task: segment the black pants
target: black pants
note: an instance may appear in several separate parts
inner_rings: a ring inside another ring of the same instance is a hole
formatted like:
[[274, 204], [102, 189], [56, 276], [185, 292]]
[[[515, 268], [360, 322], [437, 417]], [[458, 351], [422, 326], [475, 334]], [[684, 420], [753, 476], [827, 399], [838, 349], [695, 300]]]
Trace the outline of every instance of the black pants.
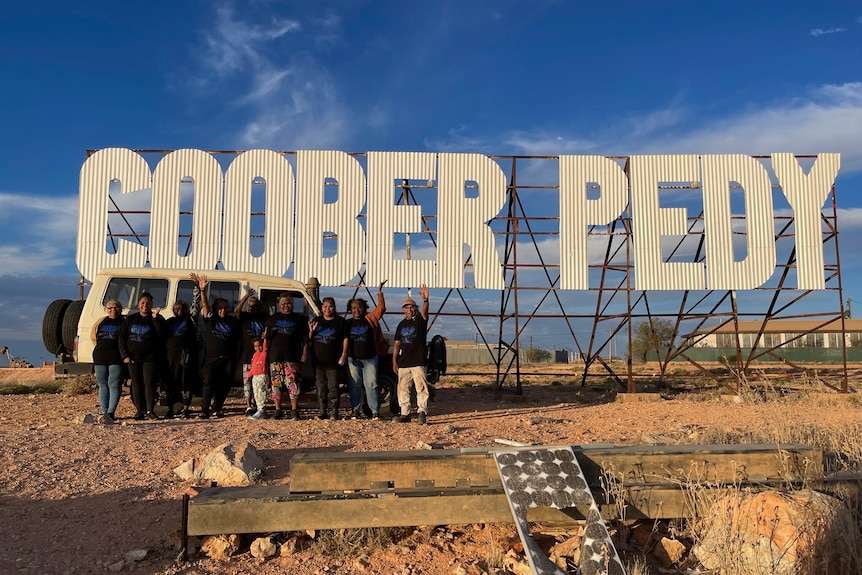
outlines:
[[340, 401], [340, 391], [338, 381], [338, 373], [342, 369], [340, 366], [336, 368], [329, 368], [317, 367], [315, 370], [315, 381], [317, 392], [320, 411], [325, 412], [328, 408], [333, 414], [337, 412]]
[[133, 361], [127, 365], [131, 381], [131, 395], [133, 403], [137, 411], [141, 413], [150, 412], [154, 410], [156, 395], [156, 366], [155, 362], [149, 361]]
[[222, 409], [230, 391], [235, 366], [232, 358], [225, 356], [220, 356], [215, 358], [207, 358], [204, 367], [204, 380], [202, 392], [202, 409], [203, 413], [210, 413], [210, 406], [215, 413]]
[[192, 396], [197, 382], [198, 358], [196, 350], [191, 351], [190, 350], [168, 350], [165, 374], [165, 391], [169, 406], [180, 402], [186, 407], [190, 405]]

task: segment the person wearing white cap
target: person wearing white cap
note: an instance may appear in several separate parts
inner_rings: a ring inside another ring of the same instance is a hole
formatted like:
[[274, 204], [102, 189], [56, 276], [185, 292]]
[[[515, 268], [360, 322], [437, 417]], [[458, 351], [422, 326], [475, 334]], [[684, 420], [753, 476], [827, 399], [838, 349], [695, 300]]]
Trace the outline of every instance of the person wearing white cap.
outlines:
[[426, 284], [421, 284], [420, 293], [423, 300], [421, 312], [417, 313], [417, 303], [409, 296], [402, 305], [405, 317], [396, 327], [393, 355], [393, 371], [398, 377], [397, 392], [401, 415], [394, 419], [398, 422], [404, 423], [410, 420], [410, 404], [411, 386], [415, 387], [417, 400], [418, 424], [426, 424], [429, 393], [427, 383], [425, 362], [427, 353], [426, 338], [429, 302], [429, 293]]

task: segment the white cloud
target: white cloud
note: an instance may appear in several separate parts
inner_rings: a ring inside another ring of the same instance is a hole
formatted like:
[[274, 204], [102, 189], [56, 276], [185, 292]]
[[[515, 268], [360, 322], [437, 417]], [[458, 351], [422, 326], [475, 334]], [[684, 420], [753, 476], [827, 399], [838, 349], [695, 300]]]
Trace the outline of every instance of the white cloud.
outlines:
[[[10, 274], [38, 274], [48, 272], [53, 268], [68, 267], [75, 268], [74, 252], [68, 251], [69, 239], [52, 243], [48, 242], [35, 243], [31, 242], [21, 242], [18, 237], [19, 243], [15, 245], [0, 245], [0, 259], [3, 263], [3, 272]], [[71, 242], [74, 246], [74, 238]]]
[[266, 43], [300, 29], [300, 24], [296, 21], [284, 19], [273, 19], [269, 26], [251, 25], [234, 18], [232, 6], [222, 5], [216, 8], [216, 25], [203, 37], [204, 47], [202, 72], [217, 77], [222, 77], [231, 73], [257, 67], [267, 60], [261, 51]]
[[854, 208], [837, 208], [837, 214], [838, 228], [839, 232], [853, 230], [862, 230], [862, 208], [852, 207]]
[[[0, 221], [6, 226], [21, 226], [23, 232], [31, 232], [39, 237], [43, 237], [47, 235], [58, 236], [60, 240], [75, 236], [77, 228], [78, 200], [77, 196], [65, 196], [59, 197], [4, 193], [0, 192], [0, 204], [7, 207], [0, 211]], [[30, 225], [35, 220], [39, 220], [39, 228], [35, 229]]]
[[[248, 13], [236, 14], [229, 4], [216, 8], [214, 26], [204, 34], [202, 56], [197, 81], [210, 94], [217, 90], [237, 109], [247, 114], [247, 120], [237, 130], [237, 138], [248, 148], [292, 149], [335, 148], [346, 139], [347, 113], [328, 71], [321, 67], [308, 50], [315, 45], [330, 45], [338, 42], [341, 23], [339, 17], [333, 14], [311, 21], [310, 35], [317, 34], [310, 44], [298, 35], [306, 29], [298, 20], [275, 18], [265, 24], [250, 23], [240, 19]], [[295, 41], [295, 47], [286, 43]]]
[[809, 31], [809, 35], [815, 37], [845, 32], [847, 28], [833, 28], [827, 29], [815, 28]]
[[[504, 139], [518, 153], [533, 155], [603, 153], [738, 153], [762, 155], [778, 152], [791, 152], [799, 154], [838, 152], [842, 153], [842, 173], [862, 171], [862, 140], [859, 136], [862, 125], [862, 81], [837, 85], [823, 85], [801, 96], [747, 110], [738, 114], [709, 120], [696, 127], [688, 127], [681, 112], [656, 111], [639, 118], [630, 118], [623, 123], [638, 129], [623, 129], [617, 124], [587, 139], [565, 134], [513, 132]], [[693, 113], [686, 113], [685, 119], [692, 117]]]
[[759, 155], [781, 152], [808, 154], [824, 152], [840, 152], [842, 156], [842, 171], [857, 171], [862, 169], [862, 141], [859, 137], [859, 131], [862, 126], [862, 82], [837, 86], [823, 86], [807, 97], [711, 122], [687, 134], [657, 137], [650, 142], [641, 142], [645, 152], [684, 153], [696, 150], [700, 153], [740, 153]]

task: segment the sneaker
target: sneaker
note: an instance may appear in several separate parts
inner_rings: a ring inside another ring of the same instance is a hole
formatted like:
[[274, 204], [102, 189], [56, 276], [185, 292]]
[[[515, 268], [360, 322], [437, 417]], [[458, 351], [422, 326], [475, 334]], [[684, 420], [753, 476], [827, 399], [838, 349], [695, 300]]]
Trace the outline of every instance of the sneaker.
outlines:
[[410, 418], [409, 415], [401, 415], [394, 417], [394, 421], [398, 423], [405, 423], [409, 422]]
[[246, 408], [245, 413], [246, 416], [250, 416], [256, 413], [257, 410], [254, 408], [250, 406]]
[[280, 409], [276, 409], [278, 410], [275, 410], [273, 418], [277, 420], [278, 420], [282, 419], [284, 415], [282, 410]]
[[314, 417], [318, 420], [324, 420], [328, 418], [328, 413], [324, 410], [322, 410]]
[[336, 412], [332, 412], [334, 413], [330, 414], [329, 419], [331, 421], [336, 421], [340, 419], [338, 413]]
[[172, 419], [176, 416], [175, 415], [172, 410], [168, 410], [164, 416], [164, 419]]
[[182, 411], [182, 417], [185, 419], [190, 419], [192, 416], [191, 411], [189, 406], [185, 406]]
[[266, 413], [263, 411], [258, 411], [253, 414], [249, 416], [248, 415], [249, 419], [258, 420], [267, 418], [266, 417]]
[[350, 419], [352, 420], [356, 420], [360, 418], [360, 413], [358, 410], [354, 410], [351, 412]]
[[134, 420], [139, 420], [137, 421], [144, 420], [146, 416], [145, 415], [143, 412], [139, 411], [135, 413], [135, 415], [133, 417]]
[[215, 412], [214, 416], [217, 418], [223, 418], [227, 415], [221, 410], [219, 410]]
[[291, 411], [290, 419], [296, 421], [300, 419], [299, 409], [295, 409]]
[[380, 419], [380, 417], [378, 413], [373, 413], [372, 416], [372, 421], [379, 421]]
[[210, 413], [206, 411], [202, 411], [198, 416], [199, 419], [209, 419], [210, 417]]
[[117, 418], [116, 417], [114, 413], [108, 412], [106, 414], [110, 420], [110, 422], [111, 424], [116, 423]]
[[152, 411], [148, 411], [146, 414], [146, 418], [150, 420], [157, 420], [160, 418]]
[[426, 423], [426, 413], [424, 412], [419, 412], [417, 422], [421, 425], [425, 425]]

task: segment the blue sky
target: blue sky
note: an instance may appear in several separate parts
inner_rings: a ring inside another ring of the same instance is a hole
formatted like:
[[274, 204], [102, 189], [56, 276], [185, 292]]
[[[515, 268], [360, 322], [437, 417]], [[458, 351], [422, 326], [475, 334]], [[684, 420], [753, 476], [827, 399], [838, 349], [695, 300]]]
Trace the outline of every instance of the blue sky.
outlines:
[[48, 355], [41, 347], [41, 317], [49, 301], [78, 295], [75, 251], [78, 175], [86, 150], [113, 147], [156, 149], [331, 149], [349, 151], [445, 151], [535, 155], [585, 154], [841, 152], [843, 164], [837, 183], [845, 296], [862, 301], [854, 248], [862, 238], [862, 66], [862, 6], [853, 1], [592, 2], [536, 1], [343, 2], [307, 1], [91, 3], [35, 2], [6, 5], [0, 24], [0, 104], [3, 110], [0, 149], [0, 344], [35, 362]]

